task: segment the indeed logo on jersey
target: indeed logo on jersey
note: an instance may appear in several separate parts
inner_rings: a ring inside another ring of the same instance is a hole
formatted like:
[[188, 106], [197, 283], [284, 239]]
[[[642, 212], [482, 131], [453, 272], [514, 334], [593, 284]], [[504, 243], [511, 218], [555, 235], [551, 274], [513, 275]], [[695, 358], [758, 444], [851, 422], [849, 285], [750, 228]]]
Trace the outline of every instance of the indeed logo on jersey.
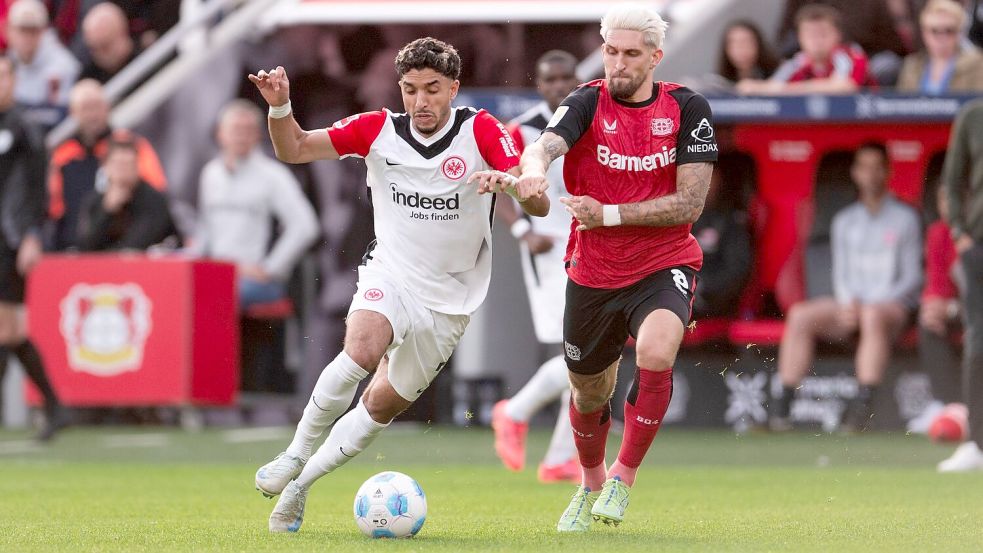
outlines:
[[630, 156], [612, 152], [609, 147], [598, 144], [597, 149], [597, 161], [601, 164], [612, 169], [624, 171], [653, 171], [675, 163], [676, 159], [676, 148], [662, 147], [662, 151], [644, 156]]
[[416, 208], [438, 210], [458, 210], [460, 200], [459, 193], [455, 193], [453, 197], [447, 198], [422, 196], [420, 193], [408, 193], [399, 191], [395, 184], [391, 183], [392, 198], [395, 203], [412, 208]]

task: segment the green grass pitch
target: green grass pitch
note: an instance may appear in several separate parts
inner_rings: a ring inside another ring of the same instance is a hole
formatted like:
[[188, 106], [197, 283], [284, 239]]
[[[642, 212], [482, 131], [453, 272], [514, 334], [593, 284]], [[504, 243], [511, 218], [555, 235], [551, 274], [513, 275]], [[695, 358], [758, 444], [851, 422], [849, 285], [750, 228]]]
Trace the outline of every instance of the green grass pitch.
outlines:
[[[344, 552], [593, 551], [616, 553], [627, 551], [918, 551], [983, 551], [983, 473], [938, 475], [933, 465], [952, 450], [928, 443], [923, 437], [889, 434], [847, 437], [809, 433], [737, 436], [724, 431], [688, 431], [670, 427], [664, 428], [640, 473], [625, 522], [618, 529], [597, 525], [586, 535], [557, 535], [554, 524], [573, 490], [571, 486], [537, 484], [534, 470], [548, 435], [532, 432], [527, 471], [517, 474], [503, 470], [492, 453], [488, 430], [399, 425], [388, 430], [363, 456], [318, 482], [309, 496], [305, 524], [297, 535], [270, 535], [265, 526], [273, 504], [253, 489], [253, 471], [283, 448], [289, 438], [289, 429], [218, 431], [188, 434], [166, 429], [71, 429], [48, 447], [37, 447], [21, 433], [0, 433], [0, 551], [122, 551], [335, 551]], [[371, 540], [360, 535], [352, 519], [352, 497], [362, 481], [378, 471], [403, 470], [418, 480], [428, 495], [429, 515], [421, 534], [412, 540]], [[613, 457], [618, 437], [613, 437], [608, 456]]]

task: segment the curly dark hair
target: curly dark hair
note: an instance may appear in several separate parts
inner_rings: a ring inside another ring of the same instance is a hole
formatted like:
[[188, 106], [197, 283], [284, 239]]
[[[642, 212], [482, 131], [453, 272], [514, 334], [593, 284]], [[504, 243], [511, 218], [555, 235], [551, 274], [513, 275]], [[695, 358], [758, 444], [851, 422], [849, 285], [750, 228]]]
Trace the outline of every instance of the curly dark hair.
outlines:
[[401, 49], [394, 60], [397, 73], [401, 77], [411, 70], [432, 69], [438, 73], [454, 80], [458, 79], [461, 71], [461, 60], [455, 48], [449, 44], [431, 37], [426, 37], [412, 41]]

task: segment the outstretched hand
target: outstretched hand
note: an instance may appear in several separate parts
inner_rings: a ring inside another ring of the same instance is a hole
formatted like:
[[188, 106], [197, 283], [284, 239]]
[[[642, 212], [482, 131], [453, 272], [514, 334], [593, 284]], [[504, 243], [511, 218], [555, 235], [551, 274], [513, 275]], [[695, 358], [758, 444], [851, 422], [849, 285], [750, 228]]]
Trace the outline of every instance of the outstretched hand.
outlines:
[[468, 180], [468, 184], [478, 181], [478, 194], [501, 192], [508, 194], [521, 203], [535, 197], [541, 197], [546, 190], [535, 183], [531, 184], [505, 172], [494, 170], [485, 170], [473, 173]]
[[269, 71], [261, 70], [256, 74], [252, 74], [248, 75], [248, 79], [255, 85], [269, 105], [275, 107], [285, 105], [289, 100], [289, 82], [285, 70], [282, 66], [278, 66], [274, 69]]

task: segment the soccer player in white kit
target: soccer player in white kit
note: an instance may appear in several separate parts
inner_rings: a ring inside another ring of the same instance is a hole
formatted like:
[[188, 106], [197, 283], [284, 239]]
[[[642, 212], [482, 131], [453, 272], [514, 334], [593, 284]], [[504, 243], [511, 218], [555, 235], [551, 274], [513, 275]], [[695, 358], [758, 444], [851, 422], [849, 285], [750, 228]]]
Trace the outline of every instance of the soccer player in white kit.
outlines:
[[[493, 410], [492, 423], [495, 434], [495, 451], [509, 470], [521, 471], [525, 464], [525, 451], [528, 422], [533, 414], [557, 399], [561, 400], [560, 411], [549, 446], [537, 472], [540, 482], [580, 482], [581, 471], [568, 414], [570, 384], [562, 347], [563, 313], [567, 278], [563, 259], [565, 254], [572, 218], [565, 210], [554, 209], [544, 218], [530, 218], [521, 215], [511, 201], [502, 201], [497, 214], [510, 225], [512, 234], [520, 243], [523, 270], [536, 336], [548, 360], [540, 366], [531, 379], [512, 398], [498, 402]], [[509, 128], [519, 150], [536, 141], [562, 100], [579, 84], [576, 75], [577, 59], [567, 51], [553, 50], [542, 55], [536, 63], [536, 87], [543, 100], [510, 122]], [[562, 161], [552, 165], [547, 173], [547, 193], [552, 203], [567, 195], [562, 172]]]
[[[405, 112], [397, 115], [386, 110], [353, 115], [325, 130], [303, 131], [291, 115], [288, 80], [282, 67], [248, 76], [270, 105], [269, 130], [278, 159], [292, 163], [357, 156], [365, 160], [374, 213], [376, 239], [359, 270], [358, 286], [349, 311], [343, 351], [322, 371], [291, 443], [284, 452], [256, 472], [256, 487], [267, 496], [281, 495], [269, 519], [270, 532], [296, 532], [302, 524], [307, 493], [314, 482], [362, 452], [388, 424], [422, 394], [448, 361], [472, 315], [486, 295], [491, 269], [491, 228], [496, 192], [503, 191], [518, 199], [526, 214], [545, 217], [550, 208], [542, 184], [516, 190], [514, 178], [507, 187], [473, 173], [492, 169], [516, 175], [519, 155], [505, 127], [485, 111], [450, 106], [459, 88], [460, 58], [452, 46], [430, 37], [409, 42], [398, 54], [395, 61]], [[358, 383], [371, 373], [375, 374], [357, 405], [348, 413]], [[333, 423], [330, 433], [322, 446], [312, 455], [314, 441]]]

